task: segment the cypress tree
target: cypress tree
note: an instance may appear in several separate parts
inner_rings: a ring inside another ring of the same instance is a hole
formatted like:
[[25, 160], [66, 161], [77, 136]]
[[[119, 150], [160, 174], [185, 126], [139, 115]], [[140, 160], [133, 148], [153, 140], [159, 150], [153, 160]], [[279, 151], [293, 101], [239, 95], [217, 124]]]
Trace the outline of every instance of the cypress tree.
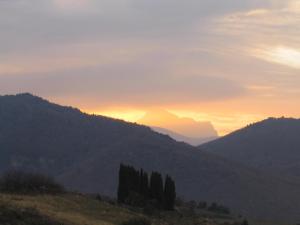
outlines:
[[164, 184], [163, 179], [161, 174], [157, 172], [151, 172], [150, 183], [149, 182], [148, 174], [142, 169], [139, 171], [131, 166], [127, 166], [120, 164], [119, 174], [118, 197], [118, 202], [121, 203], [137, 204], [141, 204], [141, 201], [146, 201], [152, 199], [157, 201], [157, 206], [163, 208], [167, 210], [173, 210], [175, 204], [176, 194], [175, 183], [171, 177], [167, 175]]
[[148, 174], [141, 169], [140, 176], [140, 192], [139, 192], [141, 196], [142, 196], [146, 199], [148, 199], [149, 195], [149, 185]]
[[119, 176], [118, 195], [118, 202], [121, 203], [125, 203], [128, 199], [132, 193], [140, 193], [141, 178], [138, 170], [131, 166], [126, 166], [122, 164], [120, 166], [119, 172]]
[[176, 192], [175, 183], [170, 176], [167, 175], [166, 177], [165, 184], [164, 193], [164, 197], [165, 203], [164, 201], [164, 206], [166, 210], [173, 210], [174, 208], [176, 196]]
[[129, 193], [132, 192], [139, 193], [139, 184], [140, 182], [139, 173], [134, 167], [128, 166], [128, 177], [127, 181], [129, 189]]
[[119, 173], [119, 177], [118, 194], [118, 202], [120, 203], [124, 203], [129, 193], [129, 191], [127, 185], [127, 167], [122, 164], [120, 166]]
[[157, 172], [152, 172], [150, 182], [150, 188], [151, 198], [157, 200], [159, 204], [161, 204], [163, 203], [164, 191], [163, 186], [163, 182], [161, 174]]

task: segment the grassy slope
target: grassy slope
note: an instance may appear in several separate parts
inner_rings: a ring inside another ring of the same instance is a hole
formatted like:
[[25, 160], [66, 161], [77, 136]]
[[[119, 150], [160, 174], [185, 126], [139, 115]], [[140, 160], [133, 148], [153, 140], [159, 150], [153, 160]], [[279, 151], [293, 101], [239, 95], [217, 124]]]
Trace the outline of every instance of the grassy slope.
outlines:
[[[0, 194], [0, 206], [6, 206], [21, 212], [25, 209], [32, 208], [37, 210], [39, 214], [59, 223], [56, 224], [73, 225], [118, 225], [131, 218], [144, 217], [142, 213], [108, 203], [103, 201], [99, 201], [90, 197], [79, 195], [74, 195], [70, 194], [62, 196], [25, 196]], [[230, 218], [223, 218], [215, 214], [207, 215], [211, 219], [206, 219], [202, 216], [189, 215], [185, 213], [175, 213], [169, 212], [150, 218], [153, 225], [202, 225], [219, 225], [227, 223], [227, 224], [231, 224], [235, 221]], [[265, 223], [259, 223], [263, 225], [269, 225]], [[250, 224], [256, 225], [255, 221]], [[0, 209], [0, 216], [1, 214], [1, 207]], [[25, 222], [24, 225], [28, 225]]]
[[34, 208], [38, 210], [42, 215], [45, 215], [57, 221], [72, 225], [105, 225], [118, 224], [121, 220], [129, 218], [137, 215], [123, 208], [116, 207], [104, 202], [100, 202], [96, 200], [82, 196], [76, 195], [54, 196], [26, 196], [4, 195], [0, 195], [0, 203], [9, 205], [14, 206], [18, 208]]

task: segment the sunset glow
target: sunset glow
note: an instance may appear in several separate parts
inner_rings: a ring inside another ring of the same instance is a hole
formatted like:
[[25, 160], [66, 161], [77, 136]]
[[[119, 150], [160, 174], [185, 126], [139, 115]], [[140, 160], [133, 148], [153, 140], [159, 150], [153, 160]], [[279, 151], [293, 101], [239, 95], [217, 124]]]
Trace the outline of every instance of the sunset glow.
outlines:
[[[248, 124], [270, 117], [299, 117], [300, 107], [300, 41], [300, 0], [226, 1], [209, 0], [199, 1], [177, 1], [123, 0], [117, 1], [69, 0], [39, 1], [0, 1], [0, 28], [6, 31], [1, 34], [0, 73], [0, 94], [13, 94], [21, 92], [29, 92], [61, 104], [75, 106], [85, 112], [113, 117], [132, 122], [139, 121], [150, 109], [159, 108], [166, 110], [180, 117], [187, 117], [197, 121], [206, 121], [211, 122], [220, 135], [225, 135]], [[172, 121], [161, 120], [161, 126]]]
[[[188, 111], [176, 110], [168, 110], [181, 118], [192, 118], [193, 120], [202, 122], [205, 121], [211, 121], [220, 136], [226, 135], [234, 130], [238, 129], [255, 122], [265, 119], [263, 115], [247, 115], [242, 113], [240, 114], [234, 114], [228, 113], [226, 114], [210, 112], [212, 113], [200, 113]], [[146, 111], [137, 111], [133, 110], [126, 111], [122, 110], [114, 111], [87, 112], [93, 114], [102, 115], [135, 123], [137, 122], [145, 115]], [[167, 121], [162, 118], [160, 125], [164, 127], [168, 124], [174, 121]]]
[[131, 110], [133, 111], [129, 110], [130, 111], [126, 110], [127, 111], [122, 110], [118, 109], [120, 110], [111, 111], [107, 111], [93, 112], [89, 112], [87, 113], [92, 114], [101, 115], [114, 118], [123, 120], [129, 122], [136, 122], [144, 116], [145, 112], [141, 111]]

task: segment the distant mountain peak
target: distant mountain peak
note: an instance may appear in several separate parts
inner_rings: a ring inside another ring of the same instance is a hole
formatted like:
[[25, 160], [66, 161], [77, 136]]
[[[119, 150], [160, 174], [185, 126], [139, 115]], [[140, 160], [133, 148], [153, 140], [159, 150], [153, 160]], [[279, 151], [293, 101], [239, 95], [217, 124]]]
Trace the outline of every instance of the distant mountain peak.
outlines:
[[217, 132], [211, 123], [207, 121], [201, 122], [193, 120], [195, 119], [189, 118], [180, 117], [166, 110], [162, 109], [152, 109], [147, 112], [143, 118], [138, 121], [138, 123], [153, 127], [158, 127], [167, 130], [171, 131], [189, 138], [198, 139], [209, 138], [213, 138], [218, 136]]

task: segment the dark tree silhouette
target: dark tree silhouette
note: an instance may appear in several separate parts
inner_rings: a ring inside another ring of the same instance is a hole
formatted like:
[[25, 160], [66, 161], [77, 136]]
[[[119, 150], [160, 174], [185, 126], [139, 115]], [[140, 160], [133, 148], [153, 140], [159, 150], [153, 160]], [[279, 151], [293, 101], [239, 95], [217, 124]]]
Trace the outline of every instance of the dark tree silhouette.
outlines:
[[118, 202], [120, 203], [124, 203], [126, 199], [129, 194], [129, 191], [127, 185], [127, 179], [126, 168], [122, 163], [120, 166], [119, 173], [119, 177], [118, 194]]
[[157, 172], [152, 172], [149, 183], [148, 174], [142, 169], [139, 171], [132, 167], [121, 164], [119, 172], [118, 198], [118, 202], [137, 206], [146, 206], [148, 201], [151, 201], [152, 205], [154, 201], [155, 206], [159, 208], [163, 208], [167, 210], [173, 210], [176, 196], [175, 183], [170, 176], [166, 176], [165, 184], [164, 186], [162, 175]]
[[118, 195], [118, 202], [121, 203], [125, 203], [128, 198], [133, 195], [140, 194], [141, 188], [141, 179], [139, 171], [135, 170], [134, 168], [130, 166], [126, 166], [122, 164], [120, 166], [119, 172], [119, 176]]
[[164, 197], [165, 203], [164, 205], [166, 210], [173, 210], [174, 208], [176, 197], [176, 192], [175, 183], [170, 176], [167, 175], [166, 177], [164, 191]]
[[140, 174], [140, 194], [146, 198], [147, 200], [149, 197], [149, 181], [148, 174], [141, 169]]
[[151, 198], [157, 200], [159, 204], [162, 204], [164, 199], [164, 195], [163, 180], [161, 174], [157, 172], [152, 172], [150, 180], [150, 188]]
[[130, 166], [126, 166], [122, 164], [120, 166], [119, 172], [119, 176], [118, 195], [118, 202], [121, 203], [125, 203], [126, 199], [133, 193], [139, 193], [140, 191], [140, 176], [139, 172], [132, 167]]

